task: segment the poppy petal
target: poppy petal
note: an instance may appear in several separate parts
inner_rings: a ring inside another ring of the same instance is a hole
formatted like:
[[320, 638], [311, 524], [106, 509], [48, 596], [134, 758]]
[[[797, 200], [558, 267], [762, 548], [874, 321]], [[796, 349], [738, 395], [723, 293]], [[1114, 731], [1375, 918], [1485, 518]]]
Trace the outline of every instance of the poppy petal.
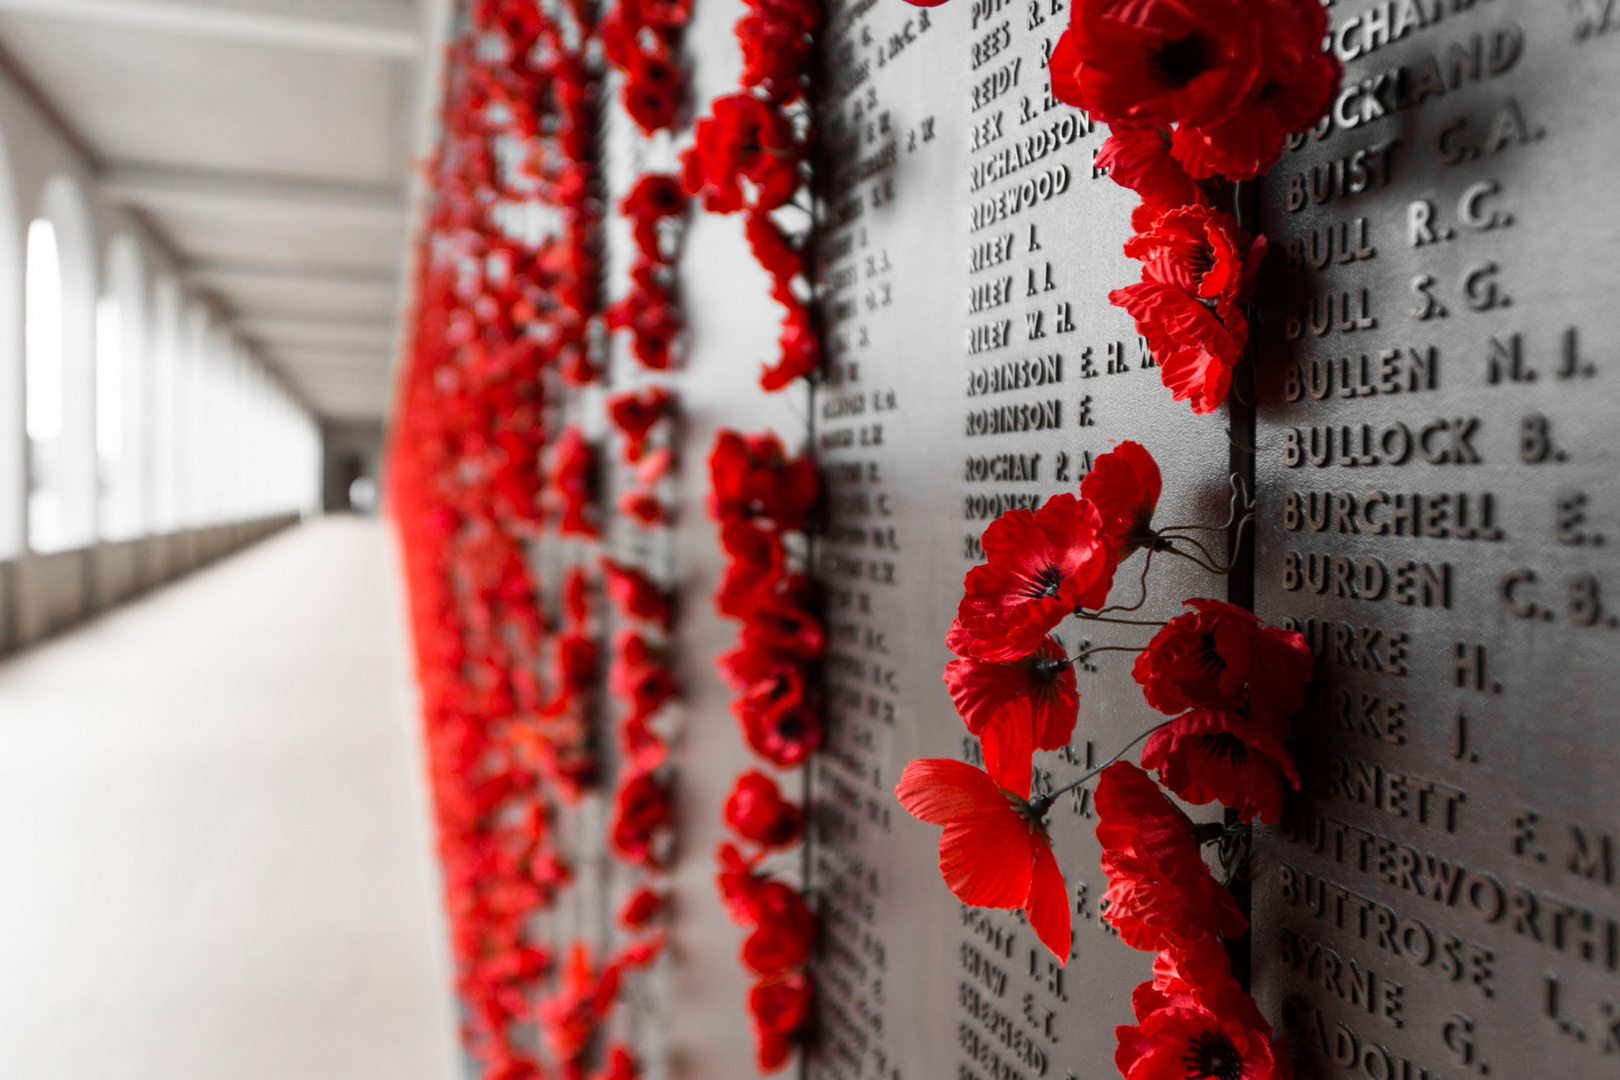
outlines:
[[1005, 798], [988, 774], [968, 764], [951, 759], [918, 759], [907, 764], [894, 791], [903, 807], [915, 817], [929, 824], [945, 825], [961, 814], [1009, 807]]
[[1033, 838], [1029, 826], [1003, 798], [1002, 808], [995, 810], [981, 810], [957, 816], [946, 826], [940, 840], [940, 867], [945, 883], [958, 898], [975, 906], [1009, 908], [1021, 906], [1029, 895], [1033, 866]]
[[1060, 966], [1066, 963], [1071, 946], [1071, 921], [1066, 884], [1049, 844], [1038, 842], [1036, 851], [1029, 894], [1024, 906], [1025, 915], [1041, 941], [1052, 951]]

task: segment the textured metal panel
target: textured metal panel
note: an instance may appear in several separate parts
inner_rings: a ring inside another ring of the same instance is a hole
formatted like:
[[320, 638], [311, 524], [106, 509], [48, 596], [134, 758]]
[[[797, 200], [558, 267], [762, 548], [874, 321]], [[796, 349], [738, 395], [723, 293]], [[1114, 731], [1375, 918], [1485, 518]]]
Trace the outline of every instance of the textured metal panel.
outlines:
[[1611, 117], [1620, 77], [1620, 13], [1612, 4], [1523, 0], [1369, 3], [1333, 4], [1334, 43], [1350, 57], [1345, 94], [1323, 136], [1286, 155], [1262, 191], [1264, 224], [1278, 246], [1262, 348], [1258, 467], [1262, 520], [1257, 551], [1257, 611], [1270, 621], [1290, 620], [1313, 641], [1319, 666], [1301, 759], [1310, 789], [1289, 828], [1261, 837], [1255, 889], [1255, 979], [1264, 1006], [1284, 1018], [1307, 1077], [1613, 1076], [1620, 1065], [1620, 914], [1611, 843], [1620, 825], [1617, 624], [1604, 590], [1616, 588], [1613, 358], [1620, 343], [1612, 174], [1620, 152]]
[[[830, 520], [816, 557], [828, 602], [830, 745], [813, 766], [812, 879], [824, 922], [819, 966], [819, 1050], [808, 1070], [818, 1080], [1100, 1076], [1112, 1067], [1115, 1024], [1130, 1021], [1129, 991], [1148, 975], [1149, 958], [1124, 948], [1097, 920], [1103, 885], [1088, 794], [1053, 811], [1057, 853], [1075, 901], [1073, 958], [1060, 974], [1017, 915], [965, 911], [940, 882], [936, 828], [914, 821], [897, 806], [892, 788], [908, 759], [977, 754], [940, 681], [949, 654], [943, 644], [980, 531], [1004, 509], [1076, 489], [1088, 461], [1127, 437], [1145, 443], [1168, 476], [1163, 522], [1225, 519], [1229, 446], [1224, 415], [1196, 419], [1161, 386], [1126, 315], [1108, 305], [1107, 291], [1138, 279], [1139, 267], [1121, 255], [1133, 198], [1090, 167], [1104, 133], [1088, 131], [1078, 112], [1046, 102], [1043, 57], [1066, 22], [1066, 6], [958, 1], [933, 10], [862, 0], [831, 9], [823, 125], [831, 159], [821, 178], [826, 225], [819, 239], [830, 379], [814, 401], [814, 445], [829, 485]], [[1081, 676], [1082, 718], [1069, 754], [1041, 754], [1036, 766], [1046, 781], [1063, 784], [1155, 722], [1121, 654], [1102, 654]], [[1225, 596], [1226, 583], [1168, 559], [1155, 565], [1156, 597]], [[1118, 625], [1093, 634], [1095, 644], [1143, 645], [1151, 630]], [[1115, 598], [1135, 592], [1135, 572], [1122, 571]], [[1170, 606], [1152, 601], [1142, 615], [1163, 619]], [[1072, 622], [1060, 631], [1071, 650], [1080, 644]]]

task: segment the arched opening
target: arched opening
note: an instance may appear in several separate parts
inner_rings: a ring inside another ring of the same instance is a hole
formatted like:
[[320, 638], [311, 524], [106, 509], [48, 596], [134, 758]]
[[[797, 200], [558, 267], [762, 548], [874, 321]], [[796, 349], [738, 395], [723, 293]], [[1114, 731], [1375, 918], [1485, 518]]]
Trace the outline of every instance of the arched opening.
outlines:
[[42, 196], [41, 215], [31, 222], [27, 236], [24, 279], [24, 383], [28, 468], [27, 538], [29, 548], [41, 554], [90, 544], [95, 538], [97, 472], [95, 417], [95, 286], [94, 247], [87, 211], [77, 187], [65, 176], [49, 180]]
[[145, 277], [140, 247], [131, 236], [121, 234], [109, 244], [106, 260], [105, 287], [96, 308], [96, 441], [100, 489], [99, 521], [102, 538], [113, 540], [129, 539], [142, 533], [144, 519], [145, 384], [148, 380]]
[[165, 275], [154, 283], [146, 404], [146, 414], [151, 419], [146, 428], [147, 531], [156, 534], [170, 533], [178, 528], [180, 516], [181, 427], [180, 366], [182, 303], [179, 286], [173, 277]]
[[6, 145], [0, 137], [0, 559], [12, 558], [23, 549], [25, 540], [26, 460], [25, 406], [22, 337], [23, 247], [14, 186]]

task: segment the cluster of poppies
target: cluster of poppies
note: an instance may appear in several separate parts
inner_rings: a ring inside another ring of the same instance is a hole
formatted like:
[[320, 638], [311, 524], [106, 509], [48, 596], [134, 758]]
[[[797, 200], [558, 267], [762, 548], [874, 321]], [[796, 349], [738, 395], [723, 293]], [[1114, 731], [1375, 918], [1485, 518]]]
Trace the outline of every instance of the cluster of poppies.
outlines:
[[[1244, 916], [1205, 862], [1199, 846], [1226, 834], [1222, 825], [1195, 825], [1166, 792], [1196, 806], [1219, 802], [1244, 823], [1280, 818], [1285, 784], [1298, 788], [1298, 775], [1284, 744], [1290, 714], [1302, 706], [1313, 663], [1302, 636], [1264, 625], [1252, 613], [1220, 600], [1193, 599], [1190, 611], [1166, 621], [1136, 658], [1133, 672], [1149, 707], [1172, 718], [1157, 725], [1143, 747], [1142, 767], [1119, 761], [1099, 771], [1095, 796], [1103, 869], [1109, 881], [1102, 914], [1128, 946], [1157, 953], [1155, 977], [1134, 994], [1138, 1025], [1120, 1028], [1117, 1064], [1127, 1080], [1226, 1075], [1262, 1080], [1289, 1076], [1288, 1056], [1274, 1051], [1270, 1028], [1230, 973], [1223, 942], [1246, 931]], [[945, 683], [968, 730], [979, 738], [985, 768], [949, 759], [923, 759], [908, 764], [895, 791], [905, 808], [922, 821], [942, 826], [939, 867], [955, 896], [975, 906], [1021, 909], [1034, 932], [1062, 964], [1071, 953], [1071, 906], [1045, 821], [1058, 791], [1032, 797], [1033, 754], [1068, 746], [1079, 716], [1079, 695], [1073, 664], [1054, 632], [1068, 617], [1101, 618], [1119, 565], [1140, 553], [1175, 552], [1187, 528], [1156, 528], [1153, 518], [1162, 489], [1161, 471], [1145, 447], [1126, 441], [1099, 458], [1075, 494], [1056, 494], [1036, 511], [1012, 510], [988, 525], [981, 538], [986, 561], [970, 570], [947, 643], [957, 657], [945, 670]]]
[[596, 28], [607, 60], [621, 74], [620, 102], [626, 112], [646, 135], [675, 127], [685, 91], [681, 44], [691, 16], [691, 0], [616, 0]]
[[[749, 747], [764, 760], [782, 771], [803, 766], [822, 741], [822, 719], [811, 689], [825, 640], [809, 577], [791, 564], [803, 556], [803, 532], [819, 495], [819, 476], [807, 457], [790, 458], [774, 433], [743, 434], [724, 429], [718, 434], [710, 458], [709, 515], [718, 523], [726, 562], [714, 599], [718, 612], [742, 622], [738, 645], [720, 658], [720, 667], [736, 695], [732, 706]], [[741, 960], [757, 979], [748, 999], [760, 1069], [771, 1072], [786, 1063], [793, 1038], [808, 1020], [813, 985], [806, 970], [813, 938], [813, 920], [801, 891], [771, 877], [762, 866], [768, 856], [798, 844], [804, 826], [802, 810], [783, 796], [775, 779], [752, 769], [737, 778], [724, 806], [725, 823], [735, 839], [719, 846], [719, 887], [729, 915], [748, 931]]]
[[675, 343], [682, 324], [676, 292], [675, 271], [682, 231], [680, 227], [689, 201], [676, 176], [652, 172], [641, 175], [620, 204], [620, 213], [630, 222], [636, 253], [630, 268], [630, 288], [626, 295], [605, 311], [609, 330], [628, 330], [632, 338], [632, 353], [643, 367], [653, 370], [668, 370], [675, 360]]
[[[746, 237], [753, 255], [771, 279], [771, 296], [784, 308], [776, 360], [763, 366], [759, 385], [773, 392], [815, 372], [820, 364], [820, 340], [811, 316], [802, 244], [781, 226], [778, 214], [807, 186], [811, 132], [804, 94], [813, 53], [813, 36], [823, 14], [817, 0], [749, 0], [748, 12], [735, 26], [744, 57], [739, 91], [714, 100], [709, 114], [694, 125], [694, 144], [681, 153], [681, 179], [687, 193], [700, 197], [705, 210], [718, 214], [744, 213]], [[807, 205], [799, 212], [808, 219]]]
[[1150, 0], [1130, 5], [1111, 0], [1074, 0], [1069, 25], [1053, 50], [1049, 70], [1053, 95], [1111, 127], [1097, 161], [1115, 181], [1141, 196], [1124, 253], [1143, 263], [1142, 281], [1110, 293], [1111, 302], [1129, 312], [1153, 353], [1166, 386], [1198, 414], [1212, 412], [1225, 400], [1250, 331], [1242, 307], [1265, 249], [1264, 238], [1248, 236], [1234, 217], [1213, 205], [1221, 189], [1211, 181], [1242, 181], [1260, 176], [1278, 160], [1287, 136], [1311, 127], [1331, 103], [1343, 72], [1338, 60], [1323, 49], [1329, 19], [1320, 0]]
[[[594, 648], [578, 634], [590, 601], [582, 590], [571, 607], [571, 624], [554, 634], [530, 570], [530, 548], [546, 529], [544, 451], [555, 433], [547, 418], [553, 385], [589, 374], [586, 332], [594, 300], [593, 212], [584, 190], [594, 127], [586, 69], [555, 26], [527, 4], [482, 0], [470, 8], [470, 28], [448, 51], [441, 151], [428, 166], [433, 192], [423, 234], [411, 350], [402, 380], [390, 455], [389, 500], [402, 540], [437, 830], [467, 1042], [490, 1076], [510, 1078], [534, 1074], [516, 1029], [534, 1022], [534, 1002], [554, 966], [554, 948], [534, 935], [533, 915], [555, 903], [572, 876], [554, 829], [556, 807], [592, 784], [597, 765], [576, 693], [590, 681]], [[537, 246], [518, 241], [496, 227], [493, 207], [534, 199], [556, 206], [560, 228]], [[498, 154], [500, 145], [521, 148], [521, 155]]]
[[[648, 965], [656, 956], [656, 952], [641, 944], [633, 944], [598, 967], [588, 946], [578, 940], [571, 944], [562, 966], [557, 991], [538, 1006], [541, 1038], [557, 1065], [561, 1080], [583, 1080], [587, 1075], [587, 1062], [602, 1022], [619, 996], [624, 972]], [[634, 1056], [623, 1044], [615, 1043], [607, 1047], [602, 1066], [590, 1076], [591, 1080], [632, 1080], [641, 1075]], [[514, 1068], [504, 1073], [486, 1073], [485, 1080], [540, 1080], [540, 1071]]]

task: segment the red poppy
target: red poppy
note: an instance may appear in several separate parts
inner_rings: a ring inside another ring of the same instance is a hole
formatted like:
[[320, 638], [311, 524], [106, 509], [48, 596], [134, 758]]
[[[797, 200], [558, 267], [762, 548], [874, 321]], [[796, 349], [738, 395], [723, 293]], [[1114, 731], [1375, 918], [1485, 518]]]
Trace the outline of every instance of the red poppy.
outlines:
[[649, 715], [631, 714], [622, 721], [619, 727], [619, 741], [626, 767], [639, 772], [651, 771], [664, 763], [668, 755], [668, 746], [664, 739], [651, 728]]
[[716, 855], [720, 868], [716, 878], [723, 904], [733, 922], [742, 925], [751, 925], [755, 897], [762, 882], [754, 870], [759, 858], [746, 859], [735, 845], [725, 841], [718, 847]]
[[1155, 540], [1152, 519], [1162, 488], [1161, 473], [1154, 458], [1141, 444], [1127, 440], [1097, 458], [1081, 483], [1081, 496], [1096, 507], [1101, 517], [1103, 532], [1115, 550], [1115, 561], [1122, 561], [1139, 549], [1151, 546]]
[[644, 257], [651, 260], [664, 261], [658, 228], [660, 221], [684, 215], [689, 200], [677, 176], [659, 173], [642, 174], [620, 204], [620, 212], [632, 222], [634, 241]]
[[1321, 48], [1328, 31], [1329, 18], [1319, 0], [1255, 0], [1253, 18], [1261, 29], [1261, 71], [1240, 104], [1223, 116], [1180, 126], [1174, 137], [1174, 154], [1191, 175], [1200, 179], [1219, 175], [1231, 180], [1247, 180], [1263, 174], [1276, 163], [1288, 135], [1309, 129], [1327, 110], [1339, 87], [1343, 72], [1339, 60]]
[[1231, 216], [1199, 204], [1168, 209], [1139, 223], [1142, 228], [1125, 243], [1125, 254], [1144, 263], [1142, 282], [1110, 292], [1110, 302], [1131, 314], [1160, 368], [1161, 379], [1177, 400], [1189, 400], [1194, 413], [1205, 414], [1219, 407], [1230, 389], [1232, 374], [1248, 338], [1248, 323], [1237, 302], [1249, 287], [1266, 249], [1263, 236], [1247, 242]]
[[799, 807], [783, 798], [776, 781], [756, 770], [749, 770], [738, 777], [724, 805], [724, 818], [728, 826], [740, 836], [764, 847], [787, 847], [796, 842], [802, 832], [804, 817]]
[[645, 717], [655, 713], [676, 695], [677, 689], [673, 675], [664, 664], [656, 661], [637, 665], [614, 664], [610, 673], [610, 692], [618, 699], [630, 705], [634, 715]]
[[1016, 790], [1005, 787], [1006, 775], [992, 775], [952, 759], [917, 759], [906, 765], [895, 791], [903, 807], [920, 821], [945, 827], [940, 840], [940, 867], [945, 883], [958, 898], [969, 905], [997, 908], [1021, 908], [1039, 938], [1063, 965], [1068, 958], [1071, 941], [1067, 889], [1054, 857], [1041, 813], [1028, 802], [1028, 779]]
[[650, 528], [668, 524], [673, 520], [672, 514], [660, 498], [654, 493], [637, 489], [633, 489], [623, 493], [618, 502], [620, 512], [644, 526]]
[[721, 546], [727, 557], [719, 588], [714, 595], [715, 608], [722, 614], [744, 619], [752, 609], [758, 595], [780, 581], [784, 575], [785, 558], [780, 537], [775, 531], [764, 528], [746, 519], [735, 518], [724, 521], [720, 531]]
[[596, 525], [586, 514], [592, 499], [593, 454], [590, 446], [577, 426], [569, 425], [560, 434], [552, 450], [551, 484], [561, 511], [557, 529], [565, 535], [596, 536]]
[[745, 216], [745, 236], [756, 260], [776, 282], [788, 281], [803, 273], [803, 255], [793, 245], [768, 213], [754, 211]]
[[819, 494], [819, 478], [814, 463], [805, 457], [789, 458], [778, 436], [768, 431], [745, 435], [725, 428], [718, 433], [709, 458], [711, 485], [708, 507], [711, 518], [722, 522], [736, 518], [767, 518], [780, 529], [801, 529]]
[[1250, 997], [1228, 975], [1193, 987], [1145, 1013], [1138, 1006], [1138, 1024], [1115, 1028], [1118, 1041], [1115, 1062], [1123, 1080], [1185, 1080], [1202, 1077], [1211, 1080], [1292, 1080], [1292, 1063], [1284, 1041], [1273, 1038], [1272, 1031]]
[[813, 987], [807, 976], [794, 972], [760, 980], [750, 991], [748, 1006], [755, 1033], [757, 1062], [762, 1071], [774, 1071], [784, 1064], [790, 1051], [790, 1040], [808, 1021]]
[[794, 768], [802, 764], [821, 746], [824, 728], [819, 714], [804, 702], [783, 701], [775, 695], [776, 683], [755, 684], [732, 707], [741, 721], [746, 741], [756, 753], [780, 768]]
[[779, 289], [776, 298], [786, 308], [778, 341], [778, 361], [761, 369], [760, 387], [769, 393], [779, 390], [788, 385], [794, 380], [812, 375], [820, 365], [820, 339], [814, 328], [810, 308], [787, 291]]
[[561, 984], [556, 993], [539, 1005], [538, 1012], [543, 1038], [555, 1057], [563, 1062], [576, 1067], [587, 1050], [598, 1025], [617, 996], [620, 980], [618, 967], [608, 965], [598, 974], [594, 972], [589, 948], [577, 941], [570, 946], [562, 971]]
[[801, 965], [809, 959], [814, 927], [812, 918], [802, 896], [796, 889], [782, 882], [766, 881], [753, 890], [749, 903], [749, 913], [756, 926], [753, 932], [745, 939], [742, 950], [743, 963], [760, 975], [771, 976]]
[[1103, 850], [1102, 867], [1109, 880], [1103, 918], [1113, 925], [1126, 945], [1145, 951], [1191, 946], [1218, 933], [1229, 938], [1241, 935], [1248, 925], [1227, 890], [1214, 880], [1202, 859], [1191, 823], [1145, 772], [1124, 761], [1104, 769], [1096, 789], [1097, 835]]
[[1087, 502], [1067, 493], [1053, 496], [1037, 511], [1010, 510], [987, 526], [980, 540], [988, 562], [970, 569], [964, 581], [965, 594], [958, 607], [956, 640], [964, 651], [979, 660], [1019, 661], [1035, 652], [1046, 636], [1065, 617], [1081, 607], [1100, 607], [1107, 594], [1095, 595], [1108, 567], [1098, 511]]
[[658, 892], [646, 887], [641, 887], [627, 897], [618, 911], [617, 920], [620, 926], [630, 929], [638, 929], [652, 922], [664, 909], [665, 900]]
[[610, 838], [614, 850], [627, 861], [637, 865], [656, 862], [652, 848], [655, 836], [671, 824], [672, 814], [668, 790], [652, 773], [642, 773], [631, 776], [620, 785], [615, 797], [614, 817], [610, 827]]
[[1200, 188], [1171, 153], [1172, 131], [1160, 125], [1115, 124], [1096, 157], [1095, 165], [1108, 170], [1110, 178], [1120, 185], [1136, 192], [1147, 207], [1157, 210], [1205, 201]]
[[821, 654], [826, 639], [820, 620], [805, 607], [813, 599], [808, 595], [810, 583], [806, 576], [797, 575], [786, 580], [782, 588], [756, 592], [744, 618], [741, 642], [743, 648], [805, 659], [813, 659]]
[[1312, 658], [1302, 635], [1263, 624], [1254, 614], [1225, 602], [1212, 599], [1190, 599], [1185, 603], [1194, 609], [1167, 622], [1137, 658], [1133, 673], [1149, 705], [1172, 717], [1190, 708], [1248, 712], [1254, 719], [1276, 725], [1303, 705], [1305, 688], [1311, 676]]
[[612, 396], [607, 401], [609, 419], [624, 436], [623, 454], [625, 462], [636, 463], [642, 459], [650, 432], [662, 420], [672, 413], [678, 397], [666, 387], [655, 385]]
[[608, 1049], [607, 1058], [602, 1068], [594, 1074], [592, 1080], [636, 1080], [640, 1073], [631, 1054], [623, 1045], [615, 1043]]
[[814, 50], [808, 27], [794, 20], [785, 20], [772, 13], [763, 13], [756, 8], [736, 23], [735, 34], [742, 51], [743, 71], [739, 81], [742, 86], [763, 88], [777, 103], [787, 103], [797, 98], [801, 90], [801, 77], [807, 69]]
[[1145, 769], [1157, 770], [1164, 786], [1189, 804], [1200, 805], [1216, 802], [1236, 812], [1245, 824], [1258, 816], [1263, 823], [1274, 824], [1282, 817], [1284, 778], [1297, 791], [1301, 783], [1292, 758], [1279, 739], [1274, 725], [1233, 712], [1195, 709], [1155, 732], [1143, 747], [1142, 764]]
[[578, 627], [583, 624], [588, 617], [590, 609], [589, 581], [583, 568], [575, 566], [571, 568], [565, 573], [561, 590], [563, 614], [569, 625]]
[[[1018, 761], [1027, 761], [1035, 749], [1056, 750], [1068, 744], [1078, 717], [1079, 699], [1074, 670], [1059, 640], [1048, 635], [1033, 654], [1011, 663], [984, 661], [968, 658], [951, 660], [945, 667], [944, 680], [956, 707], [970, 732], [981, 739], [988, 772], [1001, 776], [1004, 767], [1019, 768]], [[964, 645], [959, 627], [954, 626], [946, 644], [954, 649]]]
[[682, 91], [682, 77], [679, 68], [661, 48], [651, 51], [637, 49], [631, 53], [621, 99], [628, 114], [646, 134], [673, 127]]
[[1231, 114], [1254, 84], [1259, 69], [1260, 35], [1251, 0], [1073, 0], [1069, 25], [1054, 48], [1049, 64], [1052, 92], [1059, 100], [1086, 110], [1094, 119], [1107, 123], [1138, 122], [1165, 124], [1202, 122]]
[[623, 614], [648, 621], [667, 629], [673, 619], [673, 599], [641, 570], [623, 565], [605, 557], [601, 560], [608, 596]]
[[[694, 144], [681, 153], [683, 186], [692, 195], [701, 195], [706, 209], [713, 213], [733, 213], [744, 209], [771, 210], [786, 204], [800, 185], [799, 161], [802, 153], [789, 119], [774, 105], [745, 91], [715, 99], [710, 114], [693, 125]], [[745, 179], [750, 186], [746, 191], [741, 183]]]

